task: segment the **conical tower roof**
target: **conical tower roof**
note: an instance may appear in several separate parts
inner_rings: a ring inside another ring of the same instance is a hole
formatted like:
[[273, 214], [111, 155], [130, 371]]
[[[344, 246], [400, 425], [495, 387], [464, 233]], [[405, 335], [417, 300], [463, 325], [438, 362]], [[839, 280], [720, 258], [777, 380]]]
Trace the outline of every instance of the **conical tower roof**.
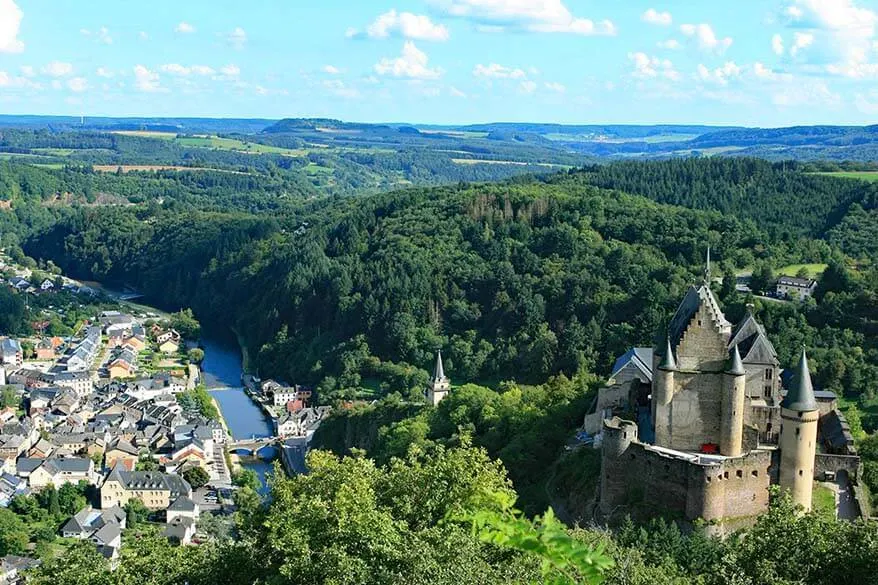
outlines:
[[663, 356], [662, 360], [659, 366], [660, 369], [672, 371], [677, 369], [677, 367], [673, 353], [669, 336], [667, 340], [665, 352]]
[[818, 409], [810, 374], [805, 349], [803, 348], [799, 363], [791, 385], [781, 404], [782, 407], [790, 410], [801, 411], [814, 411]]
[[729, 367], [727, 373], [737, 376], [744, 375], [746, 372], [744, 368], [739, 350], [736, 344], [733, 349], [732, 356]]
[[437, 351], [437, 357], [434, 372], [433, 381], [440, 381], [445, 379], [444, 369], [441, 354], [441, 349]]

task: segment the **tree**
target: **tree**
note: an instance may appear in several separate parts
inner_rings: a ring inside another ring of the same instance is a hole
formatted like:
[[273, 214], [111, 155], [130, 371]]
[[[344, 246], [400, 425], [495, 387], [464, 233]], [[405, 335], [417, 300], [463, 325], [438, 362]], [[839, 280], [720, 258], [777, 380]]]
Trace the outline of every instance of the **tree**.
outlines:
[[69, 548], [64, 555], [50, 558], [43, 563], [32, 575], [28, 581], [39, 585], [113, 585], [114, 581], [108, 562], [97, 550], [91, 542], [77, 542]]
[[140, 524], [144, 522], [148, 519], [150, 512], [148, 508], [137, 498], [132, 498], [125, 504], [124, 509], [126, 513], [127, 527], [130, 528], [135, 528]]
[[191, 348], [187, 353], [188, 358], [192, 363], [199, 364], [202, 362], [205, 356], [204, 350], [200, 348]]
[[190, 484], [193, 489], [197, 489], [202, 487], [210, 481], [210, 476], [205, 470], [199, 467], [193, 467], [183, 472], [183, 478]]
[[58, 491], [57, 494], [60, 511], [65, 515], [72, 515], [76, 513], [81, 509], [85, 507], [87, 502], [83, 490], [80, 486], [69, 483], [65, 483]]
[[751, 277], [750, 284], [751, 290], [757, 293], [764, 293], [770, 290], [771, 287], [776, 280], [774, 273], [769, 263], [765, 262], [761, 262], [754, 270]]
[[29, 541], [29, 537], [27, 527], [22, 519], [13, 512], [7, 509], [0, 508], [0, 556], [21, 554], [25, 549]]
[[237, 486], [242, 487], [248, 487], [256, 492], [262, 487], [258, 475], [253, 469], [242, 468], [241, 469], [232, 473], [232, 483]]
[[170, 324], [184, 339], [197, 340], [200, 336], [201, 325], [195, 318], [192, 309], [186, 308], [170, 316]]
[[3, 386], [0, 392], [0, 407], [7, 408], [5, 407], [17, 408], [21, 405], [21, 396], [14, 386]]

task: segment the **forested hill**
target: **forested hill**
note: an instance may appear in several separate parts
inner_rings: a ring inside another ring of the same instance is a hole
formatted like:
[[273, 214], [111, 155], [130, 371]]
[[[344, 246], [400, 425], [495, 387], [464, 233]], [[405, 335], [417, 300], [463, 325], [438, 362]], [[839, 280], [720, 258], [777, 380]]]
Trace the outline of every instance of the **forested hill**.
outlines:
[[[51, 258], [71, 275], [130, 284], [170, 307], [192, 306], [203, 320], [233, 325], [258, 359], [259, 371], [301, 383], [320, 384], [325, 393], [359, 388], [370, 379], [408, 388], [416, 385], [437, 346], [446, 348], [450, 369], [462, 380], [511, 379], [539, 381], [556, 372], [607, 371], [614, 358], [633, 344], [650, 343], [698, 271], [707, 244], [728, 271], [770, 259], [774, 264], [828, 261], [832, 252], [824, 242], [776, 235], [820, 233], [843, 203], [866, 193], [858, 182], [814, 178], [749, 160], [655, 163], [557, 175], [544, 179], [520, 179], [501, 184], [409, 190], [351, 200], [287, 201], [283, 206], [241, 213], [204, 211], [183, 204], [138, 206], [113, 210], [80, 208], [65, 211], [58, 223], [29, 239], [25, 250], [34, 257]], [[665, 190], [646, 195], [665, 200], [683, 180], [725, 186], [725, 190], [699, 188], [685, 203], [727, 211], [691, 210], [592, 186], [606, 176], [605, 184], [635, 190], [654, 183]], [[775, 222], [759, 217], [758, 198], [763, 196]], [[771, 185], [793, 185], [775, 196]], [[792, 199], [804, 192], [810, 207]]]
[[832, 177], [802, 172], [802, 166], [795, 163], [771, 163], [757, 159], [716, 157], [708, 159], [679, 159], [657, 162], [625, 162], [608, 165], [592, 165], [582, 170], [585, 180], [594, 185], [645, 196], [655, 201], [698, 209], [711, 209], [750, 219], [769, 233], [789, 239], [801, 236], [822, 237], [846, 215], [853, 202], [873, 208], [878, 185], [857, 181], [841, 181]]

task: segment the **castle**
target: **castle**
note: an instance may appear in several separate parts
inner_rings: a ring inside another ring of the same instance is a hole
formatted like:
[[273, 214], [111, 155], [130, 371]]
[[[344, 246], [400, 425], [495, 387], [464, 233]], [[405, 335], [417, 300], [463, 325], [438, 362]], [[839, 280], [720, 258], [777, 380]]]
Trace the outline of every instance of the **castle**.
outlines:
[[690, 288], [670, 322], [663, 349], [634, 348], [618, 359], [606, 386], [600, 390], [592, 413], [586, 416], [584, 431], [599, 436], [602, 460], [599, 509], [606, 517], [630, 506], [644, 506], [688, 522], [703, 520], [721, 532], [749, 523], [768, 508], [769, 486], [776, 483], [807, 511], [811, 509], [813, 480], [839, 475], [842, 481], [857, 482], [860, 464], [849, 430], [831, 392], [814, 391], [804, 349], [792, 378], [781, 371], [776, 351], [752, 312], [734, 327], [726, 318], [711, 291], [709, 257], [702, 284]]

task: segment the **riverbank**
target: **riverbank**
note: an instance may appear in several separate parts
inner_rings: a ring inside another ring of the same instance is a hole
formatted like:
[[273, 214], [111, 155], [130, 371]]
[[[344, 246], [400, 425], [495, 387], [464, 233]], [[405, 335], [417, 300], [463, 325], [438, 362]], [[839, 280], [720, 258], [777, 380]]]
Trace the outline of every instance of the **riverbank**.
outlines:
[[218, 420], [223, 428], [226, 436], [226, 443], [223, 447], [224, 458], [230, 474], [231, 475], [241, 471], [242, 467], [239, 456], [230, 452], [227, 447], [227, 443], [233, 439], [232, 435], [225, 418], [219, 403], [213, 395], [209, 395], [213, 404], [218, 414]]
[[241, 354], [242, 368], [242, 373], [250, 373], [250, 362], [249, 353], [246, 345], [243, 340], [242, 336], [234, 327], [230, 327], [230, 329], [235, 336], [238, 347]]

